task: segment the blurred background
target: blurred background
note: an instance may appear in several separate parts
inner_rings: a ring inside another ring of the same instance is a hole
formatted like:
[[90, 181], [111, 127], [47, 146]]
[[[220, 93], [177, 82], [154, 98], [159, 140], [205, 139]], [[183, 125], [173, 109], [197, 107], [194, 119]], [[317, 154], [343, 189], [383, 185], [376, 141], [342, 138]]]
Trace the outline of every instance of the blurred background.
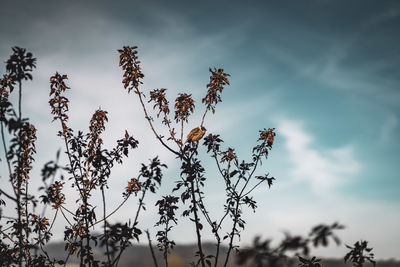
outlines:
[[[208, 67], [222, 68], [232, 76], [214, 115], [209, 114], [205, 122], [208, 133], [220, 134], [225, 146], [235, 148], [240, 159], [249, 160], [260, 129], [276, 127], [277, 137], [269, 158], [259, 169], [259, 176], [268, 173], [277, 179], [270, 190], [266, 185], [253, 193], [259, 205], [255, 214], [250, 210], [245, 214], [247, 225], [239, 244], [250, 244], [255, 235], [282, 240], [285, 231], [306, 235], [313, 225], [338, 221], [347, 227], [338, 233], [343, 244], [317, 250], [312, 254], [325, 257], [343, 257], [347, 250], [344, 244], [351, 245], [361, 239], [368, 240], [378, 259], [400, 258], [400, 169], [399, 165], [400, 139], [399, 123], [400, 109], [400, 3], [396, 1], [345, 1], [323, 0], [291, 1], [155, 1], [38, 1], [2, 0], [0, 12], [0, 73], [5, 74], [5, 62], [12, 52], [11, 47], [18, 46], [25, 48], [37, 58], [37, 68], [33, 73], [33, 80], [23, 83], [22, 117], [28, 117], [38, 130], [36, 163], [32, 175], [32, 189], [41, 186], [40, 170], [46, 162], [55, 158], [56, 153], [63, 145], [57, 134], [59, 123], [52, 123], [49, 104], [49, 79], [56, 71], [69, 76], [70, 127], [87, 132], [91, 115], [99, 107], [108, 111], [109, 121], [103, 138], [107, 147], [113, 147], [116, 140], [123, 137], [125, 129], [139, 140], [139, 149], [133, 152], [122, 167], [117, 167], [110, 180], [108, 209], [112, 210], [123, 200], [122, 193], [129, 179], [136, 176], [141, 165], [157, 155], [168, 165], [160, 194], [169, 194], [179, 176], [179, 162], [157, 143], [148, 126], [137, 98], [123, 89], [118, 50], [125, 45], [137, 45], [145, 77], [142, 89], [146, 93], [156, 88], [168, 88], [167, 96], [172, 104], [179, 92], [191, 93], [195, 100], [196, 110], [185, 130], [186, 134], [200, 123], [204, 107], [201, 102], [209, 79]], [[214, 217], [222, 215], [224, 200], [223, 181], [203, 146], [201, 158], [207, 168], [206, 201], [212, 208]], [[193, 225], [182, 219], [178, 228], [170, 234], [178, 244], [191, 244], [196, 240]], [[152, 229], [156, 221], [154, 203], [158, 196], [153, 194], [146, 202], [148, 211], [143, 214], [140, 227]], [[135, 200], [131, 201], [109, 220], [113, 222], [126, 220], [134, 215]], [[8, 191], [9, 186], [5, 161], [0, 161], [1, 187]], [[54, 230], [54, 241], [63, 240], [63, 220], [60, 216]], [[73, 206], [74, 189], [67, 189], [67, 205]], [[204, 239], [212, 241], [212, 234], [204, 231]], [[12, 205], [2, 212], [14, 212]], [[61, 162], [66, 162], [65, 154], [61, 152]], [[2, 147], [0, 157], [5, 159]]]

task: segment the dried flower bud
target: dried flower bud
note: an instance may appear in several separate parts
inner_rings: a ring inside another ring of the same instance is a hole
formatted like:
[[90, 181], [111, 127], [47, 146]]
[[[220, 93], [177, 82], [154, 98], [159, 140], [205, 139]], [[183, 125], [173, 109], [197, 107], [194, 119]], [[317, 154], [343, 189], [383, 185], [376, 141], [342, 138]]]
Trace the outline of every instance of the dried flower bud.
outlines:
[[[14, 83], [13, 80], [6, 75], [4, 75], [2, 80], [1, 78], [0, 81], [0, 102], [7, 102], [8, 100], [9, 93], [12, 92], [14, 87], [13, 88]], [[8, 87], [8, 91], [7, 89]]]
[[151, 101], [155, 102], [155, 103], [153, 107], [154, 110], [157, 106], [159, 110], [159, 111], [157, 115], [158, 118], [161, 112], [163, 112], [166, 116], [170, 112], [168, 104], [170, 104], [169, 103], [166, 98], [166, 94], [165, 93], [167, 89], [163, 88], [159, 89], [156, 89], [150, 92], [150, 99], [148, 102], [150, 103]]
[[89, 131], [91, 132], [87, 135], [91, 139], [92, 147], [96, 141], [97, 140], [102, 140], [98, 138], [100, 137], [99, 136], [105, 129], [105, 121], [108, 121], [107, 115], [107, 111], [106, 111], [100, 109], [96, 110], [91, 119], [90, 122]]
[[54, 95], [49, 101], [52, 110], [50, 114], [54, 114], [53, 120], [60, 120], [62, 127], [62, 131], [58, 134], [70, 138], [72, 135], [72, 129], [68, 128], [67, 125], [68, 117], [67, 112], [69, 109], [68, 104], [69, 100], [61, 94], [70, 88], [66, 85], [64, 80], [68, 79], [67, 75], [60, 75], [57, 71], [56, 74], [50, 78], [50, 96]]
[[220, 155], [222, 156], [221, 159], [221, 163], [225, 162], [226, 160], [229, 163], [236, 158], [236, 153], [235, 155], [234, 149], [230, 148], [228, 148], [228, 150], [224, 152], [221, 152]]
[[124, 46], [123, 49], [117, 51], [120, 53], [120, 62], [119, 64], [125, 72], [123, 76], [124, 78], [122, 82], [125, 88], [128, 88], [128, 93], [134, 88], [138, 88], [139, 84], [142, 84], [142, 79], [144, 78], [144, 74], [141, 71], [140, 65], [140, 61], [138, 61], [137, 52], [137, 46], [130, 47], [128, 46]]
[[140, 184], [138, 180], [139, 179], [133, 178], [129, 181], [124, 193], [123, 192], [124, 197], [127, 197], [134, 192], [140, 190], [141, 188]]
[[211, 72], [210, 81], [210, 82], [207, 86], [208, 90], [206, 96], [202, 99], [202, 103], [206, 104], [207, 111], [211, 109], [214, 114], [215, 110], [215, 105], [219, 102], [221, 102], [221, 99], [220, 95], [222, 92], [225, 85], [229, 85], [230, 84], [227, 77], [230, 76], [230, 75], [223, 72], [223, 69], [218, 69], [217, 71], [215, 67], [213, 71], [210, 67], [209, 71]]
[[185, 121], [187, 122], [189, 115], [194, 112], [194, 101], [191, 97], [191, 94], [182, 93], [176, 98], [175, 103], [175, 119], [177, 122], [180, 121]]
[[61, 182], [57, 181], [51, 185], [48, 189], [48, 192], [47, 192], [50, 202], [54, 204], [51, 206], [55, 209], [59, 209], [61, 206], [65, 201], [65, 195], [61, 192], [64, 184], [64, 182]]
[[268, 128], [268, 130], [261, 131], [260, 134], [259, 140], [266, 142], [269, 147], [272, 147], [274, 140], [275, 135], [276, 135], [274, 131], [276, 129], [274, 128]]

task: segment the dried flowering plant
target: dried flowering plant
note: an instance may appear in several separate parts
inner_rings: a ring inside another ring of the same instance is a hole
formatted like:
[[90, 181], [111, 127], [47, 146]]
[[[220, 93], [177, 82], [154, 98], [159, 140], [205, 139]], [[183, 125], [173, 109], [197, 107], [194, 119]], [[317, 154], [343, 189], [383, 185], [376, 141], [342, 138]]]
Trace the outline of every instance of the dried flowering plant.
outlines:
[[[124, 137], [118, 140], [116, 146], [111, 150], [103, 148], [102, 134], [105, 130], [105, 124], [108, 120], [107, 111], [100, 109], [96, 110], [89, 123], [89, 131], [86, 135], [80, 131], [76, 134], [68, 125], [68, 100], [64, 95], [69, 88], [66, 84], [67, 76], [56, 73], [50, 80], [50, 99], [49, 103], [55, 120], [60, 122], [61, 128], [58, 134], [64, 141], [69, 163], [65, 169], [69, 175], [68, 180], [72, 180], [72, 186], [76, 188], [80, 198], [76, 201], [77, 207], [75, 212], [68, 209], [64, 204], [65, 196], [61, 191], [61, 183], [56, 181], [49, 187], [47, 201], [53, 204], [52, 207], [60, 210], [68, 223], [64, 234], [65, 247], [68, 252], [66, 263], [70, 255], [78, 254], [81, 265], [90, 266], [117, 266], [122, 253], [131, 243], [132, 239], [138, 239], [142, 231], [138, 227], [139, 212], [144, 208], [144, 197], [148, 191], [154, 193], [161, 183], [162, 175], [161, 169], [165, 167], [157, 158], [153, 159], [149, 165], [143, 165], [137, 178], [131, 178], [128, 182], [120, 205], [113, 211], [107, 213], [105, 191], [108, 187], [108, 183], [114, 164], [122, 164], [122, 158], [129, 155], [129, 150], [137, 148], [139, 142], [126, 131]], [[132, 195], [139, 196], [139, 204], [133, 217], [133, 222], [111, 225], [106, 220], [119, 209]], [[101, 190], [103, 205], [102, 219], [98, 219], [92, 202], [90, 201], [95, 190]], [[106, 261], [101, 262], [95, 259], [92, 244], [99, 241], [105, 248]], [[99, 223], [103, 223], [103, 232], [100, 236], [93, 234], [91, 229]]]
[[[21, 113], [22, 81], [32, 79], [31, 73], [36, 66], [36, 59], [24, 49], [14, 46], [13, 54], [7, 62], [7, 72], [0, 80], [0, 120], [2, 143], [10, 188], [0, 187], [0, 266], [67, 266], [71, 259], [77, 260], [80, 266], [118, 266], [123, 253], [133, 242], [138, 241], [143, 231], [139, 223], [141, 211], [146, 209], [145, 199], [148, 194], [157, 192], [161, 185], [165, 166], [156, 156], [147, 164], [142, 164], [138, 173], [129, 177], [119, 205], [113, 210], [108, 210], [106, 193], [114, 166], [122, 163], [132, 149], [138, 148], [139, 142], [126, 131], [112, 149], [106, 149], [102, 137], [108, 121], [108, 112], [99, 108], [93, 114], [89, 122], [88, 133], [74, 131], [69, 125], [68, 77], [57, 72], [50, 79], [50, 98], [49, 103], [54, 122], [59, 123], [58, 136], [64, 141], [64, 150], [67, 160], [66, 164], [59, 163], [60, 149], [56, 155], [56, 160], [46, 163], [42, 170], [43, 193], [38, 199], [29, 186], [36, 148], [36, 128]], [[129, 92], [133, 91], [138, 97], [149, 125], [157, 140], [169, 151], [175, 155], [180, 164], [180, 174], [170, 195], [162, 196], [155, 204], [158, 208], [159, 219], [155, 222], [157, 246], [162, 253], [164, 264], [168, 267], [168, 258], [175, 245], [175, 241], [171, 239], [171, 233], [179, 227], [179, 215], [193, 223], [197, 241], [196, 259], [191, 266], [230, 266], [233, 253], [238, 251], [237, 241], [245, 228], [246, 221], [243, 215], [244, 208], [257, 209], [257, 203], [251, 193], [264, 182], [270, 188], [276, 179], [268, 174], [260, 175], [256, 172], [263, 160], [268, 158], [275, 139], [275, 127], [261, 130], [252, 151], [252, 158], [247, 161], [241, 160], [233, 147], [224, 148], [220, 135], [213, 133], [206, 134], [205, 119], [207, 114], [214, 114], [217, 104], [222, 101], [221, 95], [225, 87], [229, 85], [228, 74], [222, 69], [210, 69], [210, 81], [206, 86], [205, 96], [202, 100], [204, 111], [199, 126], [187, 132], [185, 126], [193, 120], [192, 116], [196, 111], [195, 101], [191, 94], [179, 93], [170, 109], [166, 88], [150, 90], [148, 102], [143, 101], [147, 94], [140, 89], [144, 77], [137, 54], [137, 47], [126, 46], [119, 50], [124, 86]], [[326, 246], [330, 237], [339, 245], [339, 240], [333, 232], [344, 227], [335, 222], [331, 225], [319, 225], [313, 228], [308, 237], [287, 235], [277, 248], [270, 248], [269, 240], [261, 243], [256, 239], [254, 248], [247, 248], [236, 254], [240, 262], [253, 261], [258, 266], [275, 266], [289, 252], [295, 252], [299, 259], [299, 266], [321, 266], [318, 258], [307, 259], [311, 246]], [[221, 216], [211, 215], [205, 200], [205, 187], [210, 177], [199, 158], [199, 153], [206, 152], [214, 161], [224, 187], [225, 199], [221, 204]], [[51, 231], [59, 216], [63, 217], [66, 223], [64, 235], [66, 258], [56, 259], [47, 253], [46, 247], [52, 236]], [[366, 260], [374, 263], [372, 249], [367, 247], [366, 241], [356, 243], [345, 257], [345, 261], [350, 259], [355, 266], [363, 266]], [[138, 203], [128, 221], [111, 224], [108, 220], [131, 198], [136, 198]], [[215, 238], [215, 251], [208, 255], [203, 248], [203, 232], [208, 230]], [[156, 115], [170, 135], [165, 137], [158, 133], [155, 122], [147, 108], [149, 102], [153, 105]], [[18, 84], [19, 101], [18, 112], [9, 100], [9, 96]], [[150, 241], [150, 232], [146, 230], [155, 267], [159, 265]], [[78, 193], [76, 200], [64, 191], [69, 185]], [[15, 212], [7, 215], [2, 212], [5, 205], [14, 207]], [[102, 203], [95, 203], [93, 197], [96, 192], [101, 193]], [[46, 207], [53, 209], [53, 218], [46, 217]], [[99, 257], [94, 251], [99, 247], [103, 247], [104, 255]], [[36, 212], [40, 201], [43, 205], [42, 212]], [[101, 215], [96, 210], [97, 206], [102, 206]], [[72, 209], [67, 203], [74, 203]]]
[[[57, 73], [50, 78], [50, 98], [49, 103], [54, 121], [60, 124], [58, 135], [64, 142], [68, 163], [63, 167], [59, 162], [60, 151], [57, 152], [56, 161], [49, 161], [42, 170], [43, 186], [38, 189], [44, 191], [39, 199], [29, 193], [30, 173], [34, 162], [36, 134], [36, 128], [21, 116], [21, 106], [20, 106], [18, 115], [8, 97], [18, 82], [19, 88], [19, 106], [21, 104], [22, 84], [23, 80], [32, 79], [31, 73], [37, 60], [23, 48], [14, 47], [14, 53], [7, 62], [7, 73], [0, 81], [0, 119], [2, 142], [9, 174], [11, 193], [4, 187], [0, 187], [0, 206], [15, 205], [15, 215], [0, 213], [0, 266], [54, 266], [58, 264], [65, 265], [76, 256], [81, 266], [118, 266], [119, 260], [123, 252], [142, 232], [138, 225], [140, 212], [145, 209], [144, 197], [149, 193], [155, 193], [162, 181], [162, 169], [167, 167], [156, 157], [147, 164], [143, 164], [138, 174], [127, 182], [126, 188], [122, 195], [121, 203], [112, 211], [106, 209], [106, 191], [114, 165], [123, 163], [123, 158], [128, 156], [130, 150], [138, 147], [139, 142], [126, 131], [122, 139], [117, 140], [114, 148], [110, 150], [104, 148], [102, 134], [105, 130], [108, 119], [107, 111], [100, 109], [95, 111], [89, 123], [89, 131], [85, 134], [81, 131], [75, 132], [69, 125], [69, 101], [66, 95], [70, 88], [67, 84], [68, 76]], [[51, 231], [59, 215], [63, 215], [66, 224], [64, 235], [65, 248], [67, 253], [66, 259], [55, 259], [48, 254], [45, 246], [52, 236]], [[107, 221], [109, 217], [116, 213], [132, 196], [137, 197], [139, 202], [129, 222], [112, 224]], [[92, 199], [96, 190], [102, 193], [102, 216], [97, 216], [96, 205]], [[70, 199], [64, 191], [68, 185], [75, 189], [78, 195], [78, 199]], [[105, 247], [105, 257], [95, 258], [94, 249], [98, 245]], [[54, 216], [51, 220], [44, 216], [48, 206], [52, 207]], [[40, 200], [44, 205], [41, 213], [35, 212]], [[67, 201], [75, 202], [75, 210], [67, 207]], [[95, 225], [102, 226], [102, 233], [95, 232]], [[7, 146], [6, 128], [11, 136]]]
[[[149, 125], [155, 136], [166, 149], [174, 154], [181, 161], [181, 173], [173, 192], [180, 192], [180, 198], [173, 197], [161, 199], [158, 204], [163, 203], [162, 208], [169, 202], [174, 211], [170, 213], [169, 220], [165, 219], [165, 214], [160, 212], [160, 222], [172, 221], [176, 224], [175, 209], [183, 208], [182, 216], [187, 217], [194, 223], [197, 239], [197, 250], [198, 262], [192, 262], [195, 266], [199, 265], [203, 267], [207, 265], [219, 266], [220, 254], [220, 248], [223, 242], [227, 240], [228, 249], [223, 261], [223, 266], [228, 266], [232, 250], [238, 248], [233, 242], [240, 237], [241, 232], [245, 227], [245, 221], [242, 216], [244, 206], [256, 209], [256, 202], [251, 195], [252, 191], [262, 183], [267, 183], [270, 187], [275, 178], [268, 175], [256, 176], [255, 172], [261, 163], [262, 158], [268, 156], [268, 152], [272, 147], [275, 135], [274, 128], [261, 131], [258, 143], [253, 149], [252, 162], [240, 161], [233, 148], [221, 149], [222, 138], [216, 134], [205, 135], [206, 127], [204, 127], [206, 115], [210, 110], [214, 115], [216, 106], [221, 100], [221, 95], [225, 87], [230, 84], [228, 79], [229, 75], [222, 69], [210, 68], [210, 80], [206, 87], [207, 91], [202, 101], [205, 107], [199, 127], [192, 129], [184, 142], [185, 123], [186, 125], [195, 111], [195, 102], [190, 93], [179, 93], [174, 102], [174, 115], [173, 122], [170, 118], [170, 109], [167, 97], [167, 88], [155, 89], [149, 92], [150, 99], [148, 103], [153, 103], [153, 108], [156, 112], [156, 117], [162, 119], [161, 124], [167, 128], [169, 134], [167, 138], [159, 134], [144, 100], [146, 93], [141, 90], [140, 86], [143, 82], [144, 77], [137, 54], [137, 46], [126, 46], [118, 51], [120, 55], [120, 65], [124, 71], [123, 80], [124, 87], [129, 92], [133, 91], [138, 97]], [[204, 202], [204, 186], [207, 182], [207, 177], [203, 166], [198, 157], [199, 153], [199, 144], [204, 136], [203, 144], [214, 159], [225, 185], [226, 200], [222, 206], [223, 212], [220, 219], [212, 218], [207, 207]], [[208, 225], [216, 240], [216, 252], [211, 255], [205, 255], [203, 248], [202, 234], [204, 222]], [[172, 242], [166, 237], [171, 228], [167, 226], [163, 233], [158, 232], [158, 237], [167, 242]], [[229, 217], [231, 221], [230, 229], [224, 236], [222, 226]], [[164, 252], [165, 261], [168, 266], [167, 255], [171, 247], [164, 244], [161, 248]]]
[[[36, 66], [36, 60], [31, 53], [22, 48], [12, 47], [13, 53], [6, 63], [6, 73], [0, 81], [0, 121], [2, 144], [2, 149], [4, 153], [4, 159], [7, 166], [10, 186], [9, 191], [4, 185], [0, 190], [0, 209], [7, 205], [16, 209], [14, 214], [4, 214], [0, 211], [0, 252], [1, 266], [51, 266], [55, 265], [55, 260], [50, 258], [44, 251], [43, 247], [50, 240], [52, 224], [50, 224], [49, 219], [35, 211], [38, 200], [35, 195], [31, 195], [29, 186], [36, 148], [36, 128], [27, 119], [22, 117], [21, 107], [22, 89], [22, 81], [32, 79], [31, 73]], [[13, 90], [18, 83], [18, 113], [8, 98]]]

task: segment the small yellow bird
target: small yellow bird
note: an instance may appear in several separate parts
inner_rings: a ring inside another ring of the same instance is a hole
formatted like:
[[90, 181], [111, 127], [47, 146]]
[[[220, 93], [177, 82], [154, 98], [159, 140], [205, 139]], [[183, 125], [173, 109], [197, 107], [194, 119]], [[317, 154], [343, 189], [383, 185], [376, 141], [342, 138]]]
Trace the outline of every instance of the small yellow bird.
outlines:
[[206, 128], [202, 126], [200, 126], [191, 130], [189, 134], [187, 135], [187, 139], [185, 143], [191, 141], [198, 141], [203, 137], [206, 132]]

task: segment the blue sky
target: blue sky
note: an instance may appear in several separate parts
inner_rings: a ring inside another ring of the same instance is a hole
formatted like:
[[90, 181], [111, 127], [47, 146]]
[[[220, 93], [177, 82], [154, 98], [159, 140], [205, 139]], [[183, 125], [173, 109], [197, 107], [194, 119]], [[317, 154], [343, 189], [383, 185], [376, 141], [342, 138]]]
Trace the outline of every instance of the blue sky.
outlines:
[[[71, 125], [76, 129], [86, 129], [92, 112], [100, 106], [108, 111], [110, 121], [104, 139], [110, 143], [120, 137], [126, 129], [139, 139], [142, 146], [128, 161], [130, 168], [118, 168], [113, 177], [110, 205], [116, 205], [121, 198], [119, 193], [141, 163], [157, 154], [170, 166], [163, 192], [170, 192], [178, 163], [156, 143], [144, 120], [137, 99], [132, 95], [128, 97], [122, 87], [117, 50], [124, 45], [137, 45], [145, 76], [143, 91], [167, 87], [171, 102], [179, 91], [193, 94], [198, 109], [187, 129], [197, 125], [203, 110], [201, 103], [209, 77], [208, 67], [223, 67], [231, 76], [231, 86], [227, 87], [215, 115], [208, 117], [205, 124], [209, 132], [221, 134], [227, 146], [234, 147], [243, 158], [249, 157], [260, 128], [277, 127], [277, 139], [270, 157], [260, 172], [269, 172], [278, 179], [272, 189], [261, 188], [254, 194], [260, 206], [256, 214], [251, 213], [242, 243], [249, 243], [255, 234], [280, 239], [284, 230], [305, 234], [316, 223], [339, 221], [348, 227], [340, 235], [345, 243], [351, 244], [360, 239], [368, 239], [378, 258], [398, 257], [400, 232], [400, 182], [399, 178], [400, 54], [400, 4], [396, 1], [358, 1], [308, 0], [304, 1], [253, 1], [250, 5], [237, 1], [166, 2], [104, 1], [35, 2], [21, 1], [3, 1], [0, 17], [0, 61], [5, 62], [15, 45], [27, 48], [39, 59], [33, 81], [24, 85], [23, 114], [31, 119], [38, 129], [38, 147], [37, 164], [34, 173], [38, 178], [42, 164], [53, 158], [61, 143], [56, 136], [57, 125], [51, 125], [50, 109], [48, 105], [49, 77], [58, 71], [70, 77]], [[220, 181], [210, 161], [203, 157], [210, 170], [206, 197], [217, 213], [222, 206]], [[191, 225], [182, 224], [182, 232], [174, 234], [177, 241], [189, 243], [192, 230]], [[316, 251], [320, 255], [341, 257], [346, 252], [342, 246]], [[154, 219], [151, 214], [153, 197], [149, 202], [150, 212], [143, 218], [143, 224], [152, 227]], [[1, 166], [1, 185], [6, 187], [5, 166]], [[128, 217], [130, 207], [126, 207], [115, 220]], [[62, 223], [55, 236], [62, 237]], [[3, 63], [1, 74], [6, 71]]]

